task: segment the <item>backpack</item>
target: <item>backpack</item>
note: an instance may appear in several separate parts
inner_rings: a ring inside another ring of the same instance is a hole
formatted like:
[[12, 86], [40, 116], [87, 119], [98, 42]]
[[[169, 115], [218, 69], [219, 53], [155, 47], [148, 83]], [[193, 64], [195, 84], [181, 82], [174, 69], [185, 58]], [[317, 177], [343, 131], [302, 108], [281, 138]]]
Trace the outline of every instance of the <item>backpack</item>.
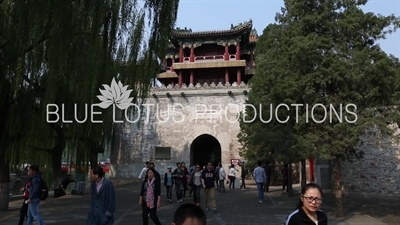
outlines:
[[46, 200], [48, 196], [48, 192], [49, 192], [47, 184], [41, 176], [40, 178], [40, 184], [39, 197], [41, 201], [42, 199], [42, 201]]

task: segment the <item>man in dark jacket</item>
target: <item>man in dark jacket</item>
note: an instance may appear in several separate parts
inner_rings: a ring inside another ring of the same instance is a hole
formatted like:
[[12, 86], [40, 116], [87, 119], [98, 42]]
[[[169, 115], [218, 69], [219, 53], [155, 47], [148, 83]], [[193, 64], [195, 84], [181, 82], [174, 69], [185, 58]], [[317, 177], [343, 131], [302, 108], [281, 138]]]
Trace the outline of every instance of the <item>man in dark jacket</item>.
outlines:
[[266, 166], [265, 164], [264, 169], [266, 174], [266, 178], [267, 178], [264, 188], [265, 193], [266, 192], [269, 192], [269, 188], [271, 179], [272, 171], [270, 164], [270, 162], [268, 161], [266, 161]]
[[202, 177], [201, 175], [202, 181], [202, 185], [204, 189], [204, 207], [207, 212], [208, 210], [208, 198], [210, 198], [213, 212], [216, 212], [217, 210], [216, 205], [215, 194], [214, 189], [216, 185], [215, 184], [215, 180], [214, 175], [215, 177], [215, 172], [212, 168], [212, 164], [210, 161], [207, 165], [207, 168], [202, 171]]
[[102, 167], [96, 166], [91, 169], [90, 177], [91, 181], [91, 203], [87, 221], [85, 225], [112, 225], [114, 222], [114, 213], [116, 208], [115, 199], [115, 192], [114, 187], [112, 182], [104, 177], [104, 172]]
[[67, 190], [66, 190], [69, 185], [71, 182], [75, 182], [76, 181], [71, 179], [71, 174], [69, 174], [61, 181], [60, 186], [61, 190], [63, 190], [62, 194], [63, 192], [63, 194], [67, 194]]
[[183, 180], [185, 177], [184, 171], [181, 166], [181, 163], [179, 162], [175, 165], [177, 165], [177, 168], [174, 170], [173, 175], [175, 182], [175, 187], [177, 198], [177, 202], [182, 202], [183, 186]]
[[37, 165], [31, 165], [28, 170], [28, 175], [30, 178], [30, 189], [28, 190], [29, 194], [29, 198], [26, 202], [26, 204], [30, 204], [28, 206], [28, 212], [27, 225], [32, 225], [34, 218], [38, 223], [40, 225], [45, 225], [39, 212], [40, 195], [41, 179], [40, 175], [39, 174], [39, 166]]

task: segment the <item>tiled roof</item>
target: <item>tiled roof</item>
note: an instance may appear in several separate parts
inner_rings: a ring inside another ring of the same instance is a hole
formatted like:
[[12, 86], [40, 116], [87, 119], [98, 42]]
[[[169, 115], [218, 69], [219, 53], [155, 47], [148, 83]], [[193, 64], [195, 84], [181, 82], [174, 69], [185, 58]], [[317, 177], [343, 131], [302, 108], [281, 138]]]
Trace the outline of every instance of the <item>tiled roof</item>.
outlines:
[[235, 26], [231, 25], [231, 29], [223, 30], [200, 31], [192, 32], [192, 30], [190, 29], [175, 29], [172, 33], [172, 37], [176, 38], [191, 37], [196, 37], [217, 36], [222, 36], [236, 34], [240, 33], [247, 30], [251, 32], [252, 26], [252, 20], [248, 21]]

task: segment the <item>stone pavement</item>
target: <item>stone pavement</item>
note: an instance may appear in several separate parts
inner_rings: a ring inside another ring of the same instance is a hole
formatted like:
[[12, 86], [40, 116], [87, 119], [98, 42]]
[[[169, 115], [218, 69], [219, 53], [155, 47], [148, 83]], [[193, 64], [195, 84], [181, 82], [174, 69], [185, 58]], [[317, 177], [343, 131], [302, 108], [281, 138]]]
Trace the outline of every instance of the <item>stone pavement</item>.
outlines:
[[[286, 217], [295, 207], [298, 202], [298, 197], [290, 198], [280, 192], [278, 187], [272, 187], [271, 192], [267, 194], [265, 203], [258, 203], [256, 187], [250, 184], [247, 190], [241, 190], [227, 191], [227, 193], [216, 193], [218, 213], [207, 212], [207, 225], [259, 225], [263, 224], [272, 225], [282, 225]], [[329, 225], [396, 225], [400, 224], [400, 197], [365, 196], [361, 194], [354, 193], [349, 197], [345, 197], [345, 210], [348, 217], [341, 219], [334, 219], [333, 214], [333, 195], [325, 195], [323, 209], [328, 213], [329, 219]], [[46, 224], [68, 225], [73, 224], [80, 225], [85, 224], [85, 221], [90, 201], [90, 194], [81, 196], [75, 195], [68, 195], [54, 200], [51, 196], [41, 204], [40, 210]], [[138, 204], [139, 188], [139, 184], [129, 184], [116, 187], [117, 209], [115, 216], [115, 225], [142, 224], [141, 215], [141, 209]], [[10, 210], [6, 212], [0, 212], [0, 224], [5, 225], [13, 225], [17, 224], [19, 211], [22, 201], [10, 202]], [[167, 203], [163, 197], [161, 208], [157, 211], [162, 224], [169, 225], [173, 218], [173, 214], [176, 209], [181, 203]], [[190, 198], [185, 198], [183, 202], [192, 202]], [[298, 191], [298, 186], [294, 187]]]

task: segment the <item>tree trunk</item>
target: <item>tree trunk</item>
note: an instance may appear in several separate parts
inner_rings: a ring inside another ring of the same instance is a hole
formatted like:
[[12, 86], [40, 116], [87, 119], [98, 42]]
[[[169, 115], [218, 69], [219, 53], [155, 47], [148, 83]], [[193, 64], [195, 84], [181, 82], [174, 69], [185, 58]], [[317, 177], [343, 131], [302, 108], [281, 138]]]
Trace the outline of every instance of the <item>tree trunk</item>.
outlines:
[[8, 163], [4, 154], [6, 150], [0, 149], [0, 211], [4, 211], [8, 210], [9, 196], [10, 178], [9, 163]]
[[7, 160], [7, 149], [9, 145], [9, 140], [8, 134], [6, 128], [7, 120], [7, 116], [10, 109], [10, 105], [9, 102], [11, 94], [10, 87], [10, 83], [4, 78], [6, 78], [3, 67], [2, 63], [0, 61], [0, 100], [1, 98], [0, 105], [0, 211], [8, 210], [8, 205], [10, 186], [10, 177], [9, 164]]
[[93, 167], [98, 165], [98, 152], [93, 149], [95, 148], [92, 148], [90, 154], [90, 167], [93, 168]]
[[63, 177], [62, 170], [61, 171], [62, 165], [62, 161], [63, 149], [65, 148], [60, 149], [54, 148], [54, 150], [51, 154], [52, 164], [52, 171], [56, 179], [57, 178]]
[[337, 155], [334, 160], [333, 167], [333, 191], [335, 198], [335, 216], [338, 218], [343, 218], [344, 216], [343, 204], [342, 200], [343, 194], [341, 180], [341, 164], [340, 159]]
[[305, 186], [307, 182], [306, 167], [306, 161], [307, 160], [303, 159], [301, 161], [301, 186], [302, 188], [305, 187]]
[[270, 179], [271, 185], [275, 185], [274, 186], [277, 184], [277, 179], [279, 178], [275, 176], [276, 162], [275, 160], [272, 160], [271, 165], [271, 181]]
[[293, 178], [292, 165], [290, 162], [288, 165], [288, 187], [287, 185], [288, 195], [289, 197], [293, 197], [293, 186], [292, 188]]
[[52, 170], [54, 178], [54, 187], [58, 187], [59, 183], [60, 183], [63, 176], [61, 168], [62, 168], [62, 160], [63, 152], [66, 146], [65, 134], [63, 129], [60, 125], [56, 124], [55, 125], [51, 125], [52, 127], [55, 131], [57, 135], [57, 142], [55, 146], [49, 150], [48, 151], [51, 156], [52, 164]]

